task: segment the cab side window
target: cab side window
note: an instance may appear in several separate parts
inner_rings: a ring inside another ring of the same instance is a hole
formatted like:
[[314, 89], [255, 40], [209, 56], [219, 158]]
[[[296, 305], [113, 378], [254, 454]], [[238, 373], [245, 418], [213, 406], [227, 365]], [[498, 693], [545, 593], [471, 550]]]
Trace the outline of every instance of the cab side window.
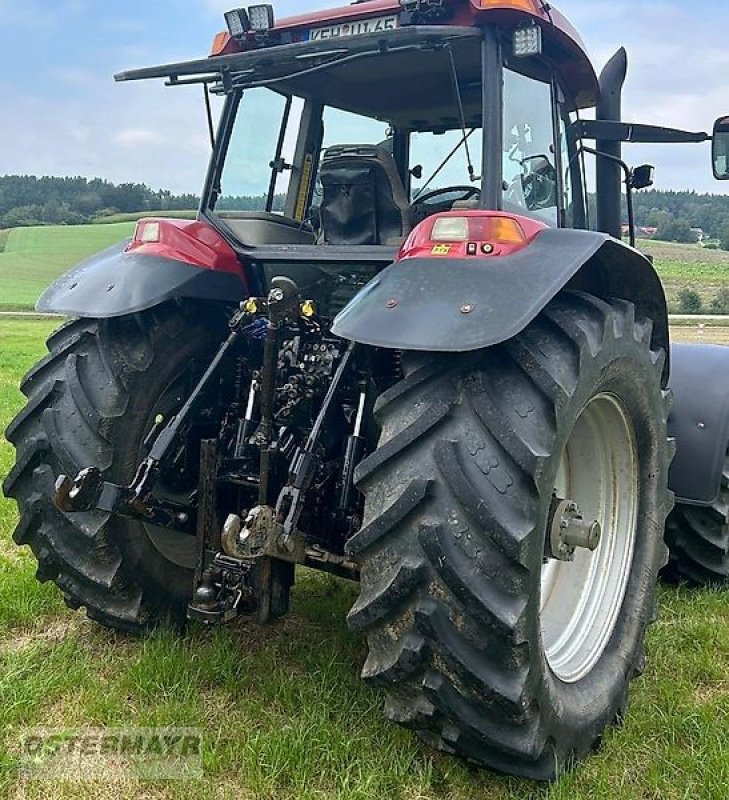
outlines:
[[507, 68], [504, 72], [504, 128], [503, 147], [504, 209], [519, 213], [525, 213], [555, 227], [559, 224], [559, 179], [557, 163], [551, 84], [513, 71]]
[[560, 86], [557, 86], [558, 112], [558, 127], [560, 158], [561, 188], [561, 213], [564, 227], [583, 229], [587, 228], [587, 221], [585, 205], [586, 189], [584, 171], [584, 155], [580, 149], [580, 143], [575, 134], [575, 126], [579, 119], [579, 113], [565, 95]]

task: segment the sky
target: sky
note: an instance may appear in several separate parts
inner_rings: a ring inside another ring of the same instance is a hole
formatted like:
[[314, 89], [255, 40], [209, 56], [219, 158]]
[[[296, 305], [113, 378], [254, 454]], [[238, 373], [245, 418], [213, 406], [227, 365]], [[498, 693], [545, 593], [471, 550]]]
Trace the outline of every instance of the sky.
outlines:
[[[165, 88], [161, 81], [115, 84], [111, 75], [120, 70], [206, 56], [215, 33], [224, 28], [222, 13], [236, 4], [226, 0], [0, 0], [0, 174], [77, 175], [143, 183], [177, 192], [199, 192], [210, 152], [200, 87]], [[706, 0], [699, 6], [686, 0], [562, 0], [555, 3], [581, 33], [598, 71], [621, 44], [627, 46], [630, 62], [625, 94], [625, 120], [708, 130], [716, 117], [729, 113], [729, 3], [725, 0]], [[729, 184], [712, 180], [709, 145], [663, 146], [628, 146], [624, 152], [629, 163], [655, 163], [657, 187], [729, 194]], [[278, 17], [338, 5], [333, 0], [280, 0], [274, 4]]]

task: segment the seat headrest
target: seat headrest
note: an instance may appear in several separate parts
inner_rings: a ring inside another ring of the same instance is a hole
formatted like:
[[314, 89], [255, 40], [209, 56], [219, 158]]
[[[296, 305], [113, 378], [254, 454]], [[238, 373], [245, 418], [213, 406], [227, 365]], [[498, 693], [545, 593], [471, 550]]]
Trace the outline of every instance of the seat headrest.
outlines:
[[345, 158], [359, 158], [381, 160], [389, 158], [392, 159], [392, 155], [384, 146], [367, 144], [349, 144], [347, 145], [334, 145], [327, 148], [324, 152], [322, 158], [322, 164], [334, 159]]

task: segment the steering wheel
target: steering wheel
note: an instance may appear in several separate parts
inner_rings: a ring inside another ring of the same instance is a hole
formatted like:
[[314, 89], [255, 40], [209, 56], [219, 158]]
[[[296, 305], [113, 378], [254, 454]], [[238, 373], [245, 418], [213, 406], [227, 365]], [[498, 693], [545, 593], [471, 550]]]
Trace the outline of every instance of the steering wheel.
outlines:
[[461, 194], [461, 196], [449, 201], [448, 204], [451, 205], [455, 202], [464, 201], [480, 194], [480, 188], [474, 186], [470, 186], [458, 185], [460, 186], [446, 187], [436, 189], [419, 196], [414, 202], [415, 205], [439, 205], [431, 201], [441, 195], [456, 194]]
[[[436, 213], [450, 210], [455, 202], [461, 202], [479, 196], [481, 191], [479, 187], [462, 185], [436, 189], [419, 196], [413, 203], [411, 209], [414, 225]], [[439, 197], [443, 198], [438, 202]]]

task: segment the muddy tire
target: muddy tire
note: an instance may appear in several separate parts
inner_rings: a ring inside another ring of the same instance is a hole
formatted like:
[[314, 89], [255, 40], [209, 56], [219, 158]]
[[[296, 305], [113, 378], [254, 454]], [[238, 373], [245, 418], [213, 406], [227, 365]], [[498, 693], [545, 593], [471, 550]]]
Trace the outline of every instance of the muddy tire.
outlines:
[[[667, 400], [660, 387], [664, 353], [651, 349], [651, 322], [636, 319], [633, 305], [620, 301], [606, 303], [588, 295], [563, 293], [524, 332], [505, 344], [469, 356], [406, 356], [406, 378], [378, 399], [376, 412], [383, 431], [378, 449], [361, 464], [356, 479], [366, 498], [364, 525], [347, 546], [361, 566], [361, 595], [347, 618], [352, 629], [367, 632], [369, 652], [362, 676], [385, 689], [387, 717], [417, 731], [427, 743], [501, 772], [548, 781], [599, 745], [604, 729], [625, 715], [630, 681], [643, 670], [645, 629], [656, 616], [655, 581], [667, 558], [662, 529], [671, 502], [666, 480], [671, 451], [666, 432]], [[545, 559], [545, 536], [557, 486], [603, 524], [603, 539], [595, 554], [580, 549], [573, 564]], [[590, 577], [591, 564], [610, 577], [605, 583]], [[570, 598], [570, 587], [581, 586], [581, 594]], [[602, 602], [609, 611], [594, 611]]]
[[666, 579], [673, 582], [682, 581], [698, 587], [717, 585], [726, 585], [729, 581], [729, 456], [728, 452], [722, 476], [719, 495], [715, 503], [707, 507], [691, 506], [677, 503], [667, 522], [666, 538], [670, 551], [670, 560], [665, 572]]
[[57, 510], [50, 499], [58, 474], [74, 476], [84, 467], [97, 466], [109, 481], [129, 483], [144, 452], [143, 443], [158, 413], [172, 414], [180, 407], [183, 391], [189, 391], [191, 365], [207, 360], [222, 336], [212, 321], [169, 307], [114, 320], [79, 320], [68, 323], [48, 339], [49, 354], [28, 373], [20, 387], [29, 401], [5, 433], [17, 451], [17, 461], [3, 486], [6, 496], [16, 498], [21, 518], [13, 536], [18, 545], [29, 545], [38, 560], [38, 580], [55, 582], [62, 591], [67, 605], [74, 609], [84, 606], [89, 617], [104, 625], [127, 632], [139, 632], [163, 620], [183, 621], [192, 586], [195, 551], [195, 539], [98, 512], [66, 515]]

